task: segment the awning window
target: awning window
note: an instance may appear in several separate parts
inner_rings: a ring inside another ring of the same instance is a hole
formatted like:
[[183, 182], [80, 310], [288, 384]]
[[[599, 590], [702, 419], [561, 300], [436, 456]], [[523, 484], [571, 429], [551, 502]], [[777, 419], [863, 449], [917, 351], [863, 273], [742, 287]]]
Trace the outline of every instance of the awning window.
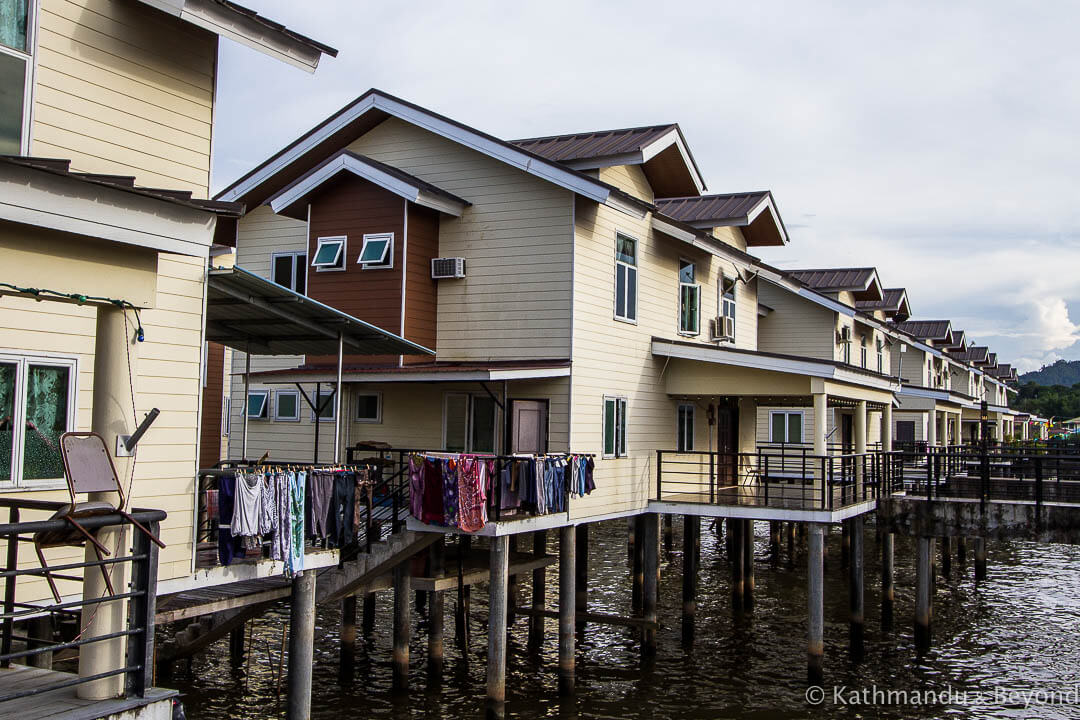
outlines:
[[390, 266], [393, 237], [392, 233], [364, 235], [362, 249], [357, 263], [367, 267], [375, 267]]
[[343, 267], [342, 259], [346, 238], [344, 237], [326, 237], [318, 239], [318, 244], [316, 253], [312, 263], [312, 267], [322, 269]]

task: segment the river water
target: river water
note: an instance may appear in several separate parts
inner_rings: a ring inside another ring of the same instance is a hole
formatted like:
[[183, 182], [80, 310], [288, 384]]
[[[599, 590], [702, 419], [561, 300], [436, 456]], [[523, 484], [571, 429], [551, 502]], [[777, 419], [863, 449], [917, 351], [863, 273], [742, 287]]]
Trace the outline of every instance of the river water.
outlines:
[[[527, 651], [527, 620], [519, 617], [510, 635], [507, 687], [508, 714], [516, 718], [803, 718], [807, 717], [962, 718], [1080, 718], [1080, 574], [1080, 547], [1014, 542], [989, 543], [989, 579], [976, 587], [969, 542], [967, 565], [953, 564], [951, 580], [937, 579], [934, 601], [933, 647], [923, 659], [916, 656], [912, 630], [915, 573], [913, 541], [897, 536], [895, 545], [896, 583], [895, 630], [883, 633], [880, 624], [880, 559], [872, 523], [866, 534], [866, 656], [857, 666], [847, 656], [847, 571], [841, 568], [839, 528], [830, 533], [826, 572], [824, 700], [817, 706], [806, 701], [806, 565], [803, 551], [789, 566], [785, 546], [776, 566], [768, 558], [767, 523], [756, 523], [756, 608], [741, 621], [733, 616], [729, 594], [730, 571], [722, 544], [703, 521], [696, 641], [689, 650], [681, 644], [681, 527], [676, 518], [674, 550], [662, 552], [659, 651], [652, 665], [644, 668], [633, 629], [591, 624], [577, 644], [577, 697], [561, 701], [557, 695], [557, 624], [548, 618], [544, 647], [538, 659]], [[479, 585], [472, 592], [471, 648], [464, 658], [453, 642], [454, 592], [446, 595], [446, 670], [441, 694], [426, 690], [424, 618], [414, 611], [410, 694], [404, 698], [390, 693], [391, 593], [380, 593], [374, 636], [358, 640], [356, 673], [343, 683], [338, 677], [338, 608], [320, 608], [317, 619], [312, 713], [315, 718], [378, 717], [482, 717], [486, 675], [486, 586]], [[180, 662], [168, 684], [181, 690], [188, 718], [266, 719], [284, 717], [284, 693], [275, 689], [282, 629], [289, 619], [285, 604], [255, 621], [247, 668], [231, 669], [226, 638], [187, 664]], [[630, 580], [627, 564], [625, 520], [591, 526], [590, 611], [629, 614]], [[547, 608], [557, 607], [557, 572], [549, 567]], [[530, 582], [522, 577], [521, 604], [528, 604]]]

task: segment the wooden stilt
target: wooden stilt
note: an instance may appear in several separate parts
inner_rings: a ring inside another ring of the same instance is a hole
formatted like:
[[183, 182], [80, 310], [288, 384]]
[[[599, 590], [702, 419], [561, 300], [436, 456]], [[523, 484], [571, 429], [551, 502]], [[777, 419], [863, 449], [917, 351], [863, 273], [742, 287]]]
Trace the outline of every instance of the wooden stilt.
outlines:
[[469, 616], [471, 591], [469, 586], [463, 582], [463, 566], [464, 558], [471, 550], [472, 537], [461, 535], [458, 539], [458, 558], [457, 569], [458, 577], [457, 600], [455, 611], [455, 640], [457, 645], [463, 652], [463, 657], [467, 657], [467, 653], [469, 642]]
[[229, 635], [230, 641], [229, 647], [230, 663], [231, 667], [235, 668], [239, 668], [244, 664], [245, 650], [245, 630], [246, 622], [231, 630]]
[[393, 689], [398, 692], [407, 691], [409, 680], [409, 643], [411, 635], [411, 578], [409, 562], [405, 561], [396, 566], [393, 571], [394, 597], [393, 646], [392, 656], [393, 674]]
[[894, 585], [894, 534], [890, 532], [883, 532], [882, 537], [881, 552], [882, 556], [881, 563], [882, 598], [881, 619], [882, 630], [889, 631], [893, 628], [893, 611], [895, 598]]
[[663, 544], [665, 552], [670, 552], [673, 548], [674, 536], [673, 521], [673, 517], [670, 513], [663, 515]]
[[374, 630], [375, 617], [376, 613], [376, 592], [366, 592], [363, 598], [362, 631], [365, 638], [370, 638]]
[[[575, 680], [575, 623], [576, 591], [575, 587], [576, 575], [575, 563], [576, 553], [575, 548], [576, 532], [573, 526], [560, 527], [559, 556], [559, 692], [563, 697], [574, 694]], [[635, 541], [635, 546], [640, 548], [639, 536]]]
[[754, 521], [746, 518], [743, 522], [743, 552], [744, 570], [743, 583], [744, 597], [743, 606], [745, 611], [752, 611], [754, 607], [754, 592], [755, 588], [754, 565], [754, 553], [755, 549], [754, 538]]
[[[645, 621], [651, 623], [657, 623], [658, 601], [659, 543], [659, 515], [655, 513], [647, 513], [642, 516], [644, 520], [644, 552], [643, 616]], [[657, 644], [657, 633], [654, 627], [647, 626], [644, 633], [642, 649], [645, 657], [649, 658], [655, 656]]]
[[962, 566], [966, 565], [967, 559], [967, 538], [961, 536], [957, 538], [956, 545], [957, 562]]
[[693, 644], [695, 628], [697, 581], [699, 560], [698, 547], [698, 537], [700, 533], [700, 516], [685, 515], [683, 521], [683, 593], [682, 638], [684, 645], [688, 647]]
[[632, 566], [632, 582], [631, 605], [633, 615], [639, 615], [642, 608], [642, 590], [643, 576], [644, 542], [643, 537], [644, 527], [642, 514], [634, 517], [634, 554]]
[[846, 569], [849, 565], [850, 555], [851, 533], [850, 520], [846, 520], [841, 523], [841, 567]]
[[824, 583], [824, 571], [823, 558], [825, 525], [817, 523], [808, 523], [808, 662], [808, 684], [822, 686], [823, 678], [823, 627], [824, 605], [823, 601]]
[[770, 521], [769, 525], [770, 531], [770, 560], [774, 565], [778, 563], [780, 558], [781, 538], [781, 523], [778, 521]]
[[[540, 611], [544, 611], [546, 592], [546, 567], [541, 567], [533, 571], [532, 584], [532, 595], [531, 606], [534, 612], [530, 617], [529, 626], [529, 646], [534, 653], [538, 653], [543, 644], [544, 626], [544, 619]], [[544, 529], [533, 533], [533, 553], [538, 556], [546, 554], [547, 533]]]
[[575, 541], [576, 555], [575, 565], [576, 579], [575, 585], [576, 593], [576, 607], [577, 617], [576, 628], [579, 633], [585, 630], [588, 601], [588, 590], [589, 538], [589, 525], [584, 523], [576, 527], [576, 537]]
[[313, 658], [316, 570], [307, 570], [296, 576], [292, 581], [289, 633], [287, 720], [306, 720], [310, 717]]
[[926, 537], [918, 537], [917, 542], [916, 571], [915, 639], [917, 651], [922, 654], [928, 650], [930, 645], [931, 564], [931, 539]]
[[787, 542], [788, 564], [789, 568], [794, 566], [796, 550], [795, 547], [796, 543], [797, 523], [793, 522], [787, 522]]
[[[445, 591], [434, 591], [430, 593], [429, 608], [429, 633], [427, 665], [428, 684], [435, 689], [441, 685], [444, 665], [444, 635], [445, 613]], [[430, 569], [433, 577], [439, 577], [445, 573], [445, 539], [441, 538], [430, 548]]]
[[509, 539], [506, 535], [493, 537], [491, 541], [490, 562], [488, 650], [487, 667], [487, 717], [497, 719], [505, 718], [505, 696], [508, 602], [508, 577]]
[[[508, 581], [507, 626], [512, 626], [516, 620], [516, 609], [519, 604], [519, 580], [517, 575], [511, 575]], [[517, 535], [512, 535], [508, 537], [509, 545], [509, 557], [518, 550], [518, 539]]]
[[744, 552], [744, 534], [741, 520], [728, 519], [726, 523], [727, 527], [727, 532], [730, 537], [730, 551], [732, 574], [732, 585], [731, 590], [733, 611], [737, 616], [743, 612], [744, 592], [744, 573], [745, 569]]

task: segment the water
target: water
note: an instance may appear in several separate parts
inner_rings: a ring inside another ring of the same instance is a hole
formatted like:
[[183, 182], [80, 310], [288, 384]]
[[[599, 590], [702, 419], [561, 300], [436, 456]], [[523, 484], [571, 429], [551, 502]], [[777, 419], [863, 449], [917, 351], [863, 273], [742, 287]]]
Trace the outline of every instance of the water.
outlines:
[[[897, 536], [895, 547], [895, 631], [880, 630], [879, 557], [872, 524], [866, 532], [866, 657], [857, 666], [848, 660], [847, 573], [841, 568], [839, 529], [829, 535], [825, 611], [825, 700], [819, 707], [806, 702], [806, 573], [804, 553], [789, 568], [785, 550], [777, 567], [768, 560], [767, 523], [756, 524], [756, 610], [744, 621], [732, 617], [729, 593], [730, 570], [715, 533], [703, 522], [696, 642], [689, 651], [681, 645], [681, 531], [677, 519], [675, 550], [663, 552], [658, 656], [650, 667], [643, 667], [633, 629], [590, 624], [577, 652], [577, 697], [563, 702], [557, 696], [557, 624], [547, 619], [545, 645], [538, 660], [527, 653], [527, 620], [519, 617], [510, 637], [507, 685], [508, 712], [512, 718], [758, 718], [853, 717], [914, 718], [1080, 718], [1080, 701], [1074, 690], [1080, 679], [1080, 579], [1076, 573], [1080, 547], [1019, 542], [989, 543], [988, 581], [975, 587], [970, 542], [966, 566], [953, 561], [952, 580], [938, 579], [934, 600], [933, 648], [923, 659], [916, 656], [912, 631], [915, 574], [913, 541]], [[486, 677], [486, 586], [473, 587], [471, 652], [464, 658], [453, 643], [454, 592], [446, 593], [446, 668], [441, 695], [426, 690], [425, 658], [426, 626], [414, 611], [410, 694], [404, 699], [390, 694], [391, 594], [380, 593], [375, 630], [369, 648], [359, 639], [355, 676], [343, 684], [338, 677], [338, 609], [321, 607], [317, 619], [312, 717], [481, 717]], [[190, 673], [181, 661], [168, 685], [181, 689], [189, 718], [266, 719], [284, 717], [284, 702], [275, 689], [282, 626], [289, 617], [284, 604], [255, 622], [248, 670], [229, 667], [227, 638], [193, 660]], [[630, 587], [624, 520], [591, 527], [590, 611], [628, 614]], [[557, 572], [550, 568], [546, 607], [557, 606]], [[874, 689], [907, 692], [907, 696], [872, 696]], [[1074, 692], [1057, 698], [1029, 694], [1042, 691]], [[522, 577], [522, 604], [528, 603], [530, 582]], [[836, 701], [833, 684], [847, 688], [840, 693], [849, 704]]]

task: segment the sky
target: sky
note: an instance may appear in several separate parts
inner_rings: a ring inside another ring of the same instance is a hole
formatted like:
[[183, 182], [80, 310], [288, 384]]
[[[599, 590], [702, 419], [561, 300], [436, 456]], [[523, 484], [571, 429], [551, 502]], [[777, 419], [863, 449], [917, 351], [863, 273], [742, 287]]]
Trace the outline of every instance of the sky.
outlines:
[[1075, 40], [1080, 4], [1061, 2], [845, 3], [647, 2], [357, 2], [353, 0], [244, 0], [250, 8], [339, 50], [338, 59], [324, 57], [313, 76], [226, 40], [221, 47], [212, 185], [217, 191], [373, 86], [504, 139], [679, 122], [711, 193], [771, 189], [792, 240], [786, 248], [762, 249], [761, 257], [780, 268], [877, 266], [884, 287], [907, 287], [915, 319], [945, 319], [1025, 372], [1060, 358], [1080, 360], [1080, 133], [1080, 55]]

